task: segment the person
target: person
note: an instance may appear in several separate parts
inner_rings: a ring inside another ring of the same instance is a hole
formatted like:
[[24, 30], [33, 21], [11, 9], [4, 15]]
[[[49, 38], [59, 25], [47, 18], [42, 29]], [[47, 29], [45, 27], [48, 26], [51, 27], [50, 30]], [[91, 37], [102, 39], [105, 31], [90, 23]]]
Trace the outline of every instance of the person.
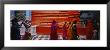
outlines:
[[16, 18], [15, 18], [11, 20], [12, 24], [11, 29], [11, 40], [20, 40], [21, 39], [20, 32], [20, 28], [22, 26], [18, 24], [18, 21], [20, 21]]
[[31, 39], [31, 35], [30, 31], [31, 23], [29, 20], [27, 20], [24, 22], [23, 23], [25, 27], [25, 31], [26, 29], [25, 34], [23, 37], [23, 40], [27, 40]]
[[66, 21], [62, 28], [63, 30], [63, 39], [66, 40], [67, 40], [67, 25], [66, 27], [67, 22]]
[[97, 32], [96, 36], [97, 38], [95, 39], [99, 40], [100, 38], [100, 24], [101, 23], [97, 22], [97, 30], [96, 28]]
[[50, 40], [58, 40], [57, 27], [57, 23], [54, 19], [51, 26], [51, 27]]
[[78, 36], [79, 37], [77, 33], [77, 29], [76, 25], [77, 21], [73, 21], [72, 26], [72, 32], [73, 38], [71, 39], [78, 40]]
[[94, 28], [93, 33], [92, 39], [95, 40], [97, 39], [97, 30], [95, 29]]
[[94, 27], [93, 32], [92, 40], [93, 39], [94, 40], [98, 40], [99, 38], [99, 27], [100, 27], [97, 22], [96, 26], [98, 27]]
[[71, 28], [72, 25], [70, 21], [68, 25], [67, 28], [68, 26], [67, 33], [67, 38], [68, 40], [72, 40], [72, 36], [73, 38], [72, 33], [72, 26]]
[[85, 29], [88, 31], [85, 32], [89, 34], [87, 34], [87, 39], [90, 40], [92, 39], [93, 31], [93, 21], [92, 20], [88, 20], [87, 27], [89, 29]]

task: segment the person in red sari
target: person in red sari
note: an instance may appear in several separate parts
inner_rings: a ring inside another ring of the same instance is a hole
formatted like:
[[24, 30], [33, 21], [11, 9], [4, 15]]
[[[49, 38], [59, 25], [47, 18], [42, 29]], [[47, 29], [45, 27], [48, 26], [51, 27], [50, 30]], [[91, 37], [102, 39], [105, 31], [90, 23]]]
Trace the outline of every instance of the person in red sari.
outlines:
[[57, 27], [57, 23], [54, 19], [51, 26], [51, 27], [50, 40], [58, 40]]
[[66, 40], [67, 40], [67, 28], [68, 28], [66, 24], [68, 23], [66, 21], [62, 28], [63, 30], [63, 39]]
[[87, 33], [87, 39], [91, 39], [90, 40], [92, 39], [93, 31], [93, 25], [92, 20], [88, 20], [87, 26], [88, 30], [87, 28], [88, 32], [87, 30], [88, 35]]

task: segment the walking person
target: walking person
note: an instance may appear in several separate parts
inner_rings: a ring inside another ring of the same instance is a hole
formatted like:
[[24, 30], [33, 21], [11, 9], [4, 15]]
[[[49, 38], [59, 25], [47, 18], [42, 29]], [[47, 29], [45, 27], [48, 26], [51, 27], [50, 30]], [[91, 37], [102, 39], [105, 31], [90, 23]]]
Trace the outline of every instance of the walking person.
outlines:
[[72, 36], [73, 38], [72, 33], [72, 26], [71, 28], [72, 24], [73, 23], [69, 22], [67, 32], [67, 38], [68, 40], [72, 40]]
[[57, 23], [54, 19], [51, 26], [51, 27], [50, 40], [58, 40], [57, 27]]
[[77, 26], [76, 28], [77, 21], [73, 21], [72, 26], [72, 32], [73, 38], [71, 39], [78, 40], [78, 36], [79, 37], [77, 33]]
[[62, 28], [63, 30], [63, 39], [66, 40], [67, 40], [67, 28], [68, 30], [67, 26], [67, 22], [66, 21]]

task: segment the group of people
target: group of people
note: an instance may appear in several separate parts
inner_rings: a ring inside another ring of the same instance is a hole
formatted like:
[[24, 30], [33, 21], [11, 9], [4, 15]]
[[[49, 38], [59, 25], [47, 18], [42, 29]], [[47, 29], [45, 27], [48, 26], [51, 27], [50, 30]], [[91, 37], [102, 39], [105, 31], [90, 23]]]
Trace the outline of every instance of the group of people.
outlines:
[[[80, 31], [79, 33], [78, 30], [80, 30], [79, 26], [77, 25], [78, 24], [77, 21], [72, 21], [72, 22], [65, 22], [62, 27], [59, 27], [58, 24], [54, 19], [51, 26], [50, 40], [58, 40], [58, 36], [59, 34], [58, 34], [58, 31], [57, 31], [58, 29], [62, 29], [62, 37], [63, 37], [63, 40], [78, 40], [79, 39], [80, 40], [81, 37], [80, 37], [80, 34], [85, 35], [86, 36], [86, 39], [85, 40], [88, 39], [88, 40], [98, 40], [99, 39], [99, 33], [100, 31], [99, 31], [99, 28], [100, 27], [98, 22], [95, 22], [96, 24], [93, 23], [93, 21], [92, 20], [87, 20], [84, 28], [84, 30]], [[94, 24], [94, 25], [93, 25]]]
[[[64, 23], [62, 27], [59, 27], [57, 21], [53, 20], [51, 26], [50, 40], [58, 40], [58, 35], [60, 35], [58, 34], [58, 29], [61, 29], [62, 30], [62, 37], [63, 37], [63, 40], [78, 40], [80, 37], [79, 37], [80, 35], [79, 36], [77, 31], [78, 29], [76, 24], [77, 24], [77, 21], [73, 21], [73, 22], [64, 22]], [[30, 32], [30, 29], [29, 29], [31, 27], [31, 24], [30, 23], [32, 22], [27, 20], [22, 20], [22, 19], [15, 18], [11, 20], [12, 23], [12, 26], [11, 26], [11, 40], [28, 40], [31, 39], [32, 37], [31, 37], [31, 33], [29, 33]], [[99, 31], [98, 30], [99, 28], [96, 28], [100, 26], [97, 26], [98, 24], [96, 23], [93, 27], [94, 27], [93, 30], [90, 30], [94, 32], [89, 32], [92, 33], [91, 36], [88, 37], [92, 37], [88, 39], [92, 39], [95, 40], [96, 39], [96, 40], [99, 39], [99, 35], [98, 34], [99, 34]], [[24, 36], [22, 37], [22, 39], [21, 39], [21, 35], [20, 35], [20, 29], [23, 24], [25, 26], [25, 33]], [[19, 21], [22, 21], [21, 24], [18, 23]], [[91, 24], [88, 25], [90, 27], [91, 26], [92, 27]], [[89, 22], [89, 23], [91, 23]], [[97, 25], [96, 24], [97, 24]]]
[[[51, 26], [50, 40], [58, 40], [58, 35], [59, 35], [58, 33], [58, 29], [62, 29], [62, 34], [63, 40], [78, 40], [80, 35], [78, 35], [78, 30], [77, 32], [78, 29], [76, 23], [77, 25], [77, 21], [68, 22], [64, 22], [63, 26], [61, 27], [59, 27], [57, 21], [53, 20]], [[25, 27], [25, 33], [23, 37], [22, 36], [22, 40], [28, 40], [32, 38], [31, 35], [32, 34], [28, 32], [30, 32], [31, 22], [32, 21], [27, 20], [24, 18], [22, 17], [24, 17], [21, 12], [20, 15], [18, 12], [18, 15], [14, 18], [11, 20], [11, 25], [12, 23], [11, 30], [11, 40], [21, 40], [20, 29], [23, 24]], [[98, 22], [94, 20], [94, 22], [84, 22], [85, 25], [87, 25], [86, 28], [88, 25], [89, 30], [90, 30], [88, 34], [90, 33], [92, 34], [88, 37], [91, 37], [87, 39], [94, 39], [92, 40], [97, 39], [99, 39], [99, 34], [100, 30], [99, 32], [100, 26], [99, 22]], [[20, 22], [21, 21], [20, 25], [18, 22]], [[93, 28], [93, 29], [90, 28], [94, 27]], [[87, 19], [86, 21], [88, 21]], [[93, 24], [95, 25], [92, 25]]]
[[65, 22], [63, 26], [64, 27], [59, 27], [57, 22], [54, 20], [53, 21], [51, 27], [50, 40], [58, 40], [58, 34], [57, 29], [62, 29], [62, 34], [63, 40], [74, 40], [72, 39], [77, 40], [78, 38], [78, 36], [76, 26], [76, 22], [78, 21], [69, 22]]
[[[14, 17], [11, 21], [11, 40], [22, 40], [20, 39], [25, 40], [31, 39], [31, 33], [28, 32], [30, 32], [31, 22], [31, 21], [25, 19], [25, 17], [22, 13], [18, 13], [17, 12], [16, 17]], [[23, 24], [25, 27], [25, 32], [24, 36], [21, 36], [20, 31], [21, 26], [22, 27]]]

